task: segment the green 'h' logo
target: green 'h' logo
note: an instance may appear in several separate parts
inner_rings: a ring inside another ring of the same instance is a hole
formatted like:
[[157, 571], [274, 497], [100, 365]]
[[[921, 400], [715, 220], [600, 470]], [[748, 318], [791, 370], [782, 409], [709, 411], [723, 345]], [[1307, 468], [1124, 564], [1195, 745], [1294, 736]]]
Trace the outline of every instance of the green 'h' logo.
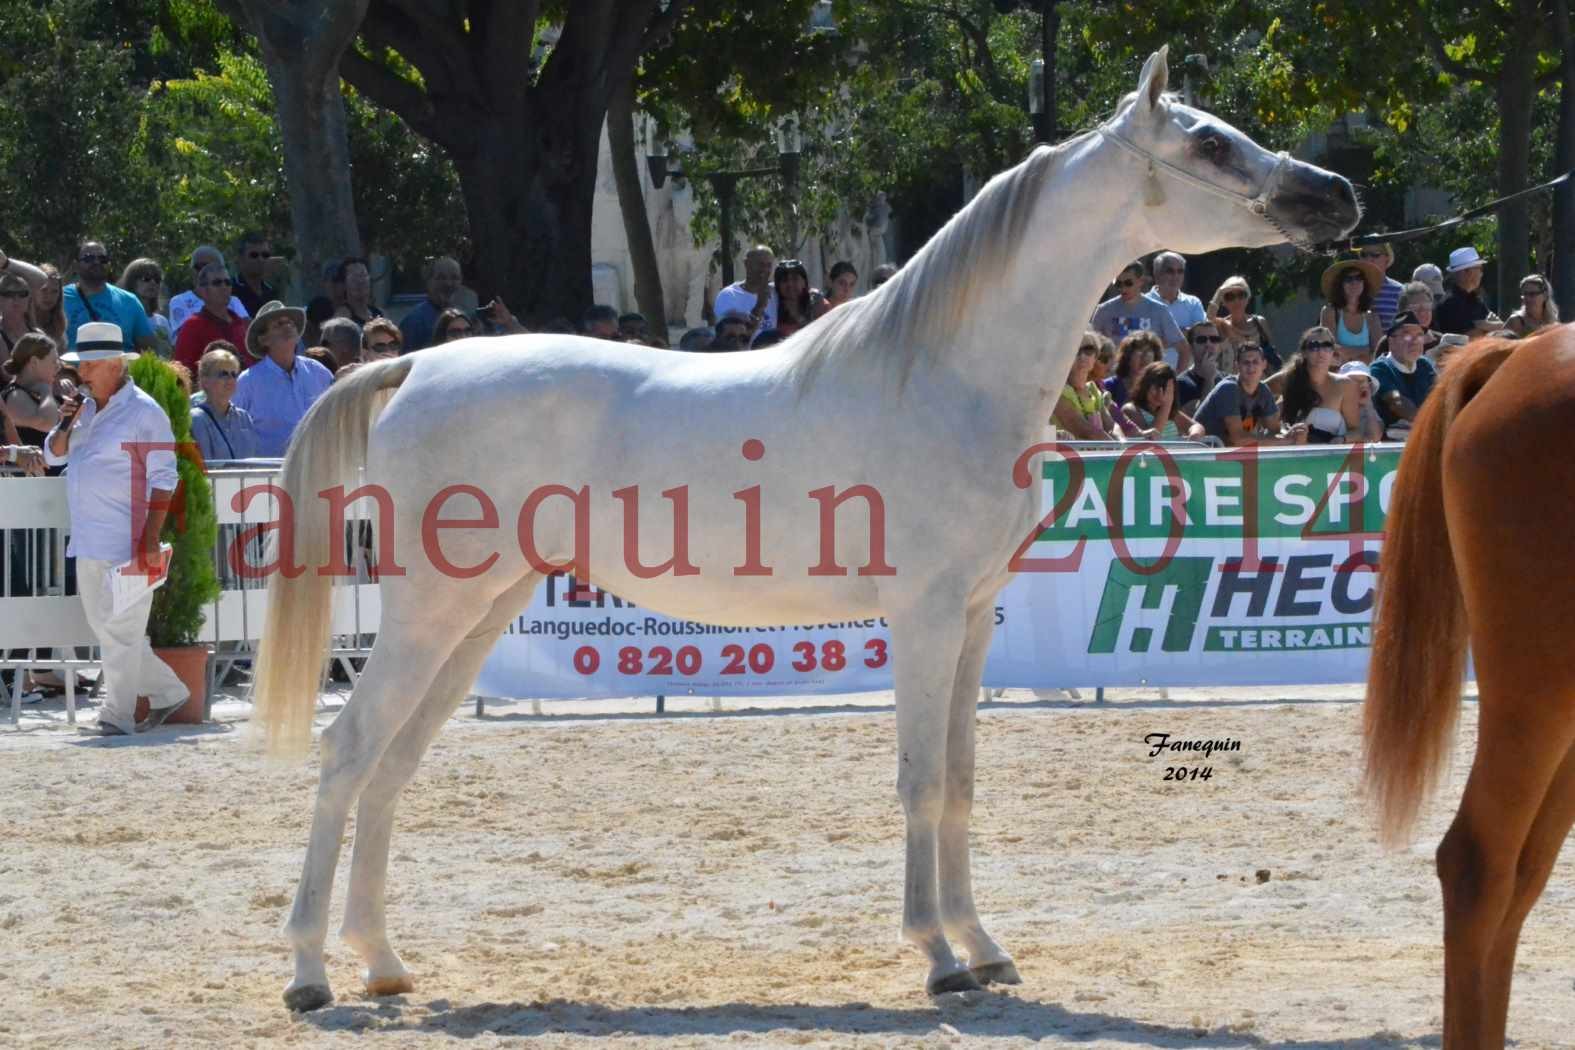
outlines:
[[[1183, 652], [1190, 648], [1205, 596], [1213, 564], [1212, 557], [1174, 557], [1162, 570], [1143, 575], [1117, 561], [1112, 560], [1088, 648], [1089, 653], [1114, 653], [1120, 643], [1131, 591], [1139, 590], [1141, 610], [1160, 610], [1167, 590], [1175, 588], [1162, 639], [1161, 650], [1169, 652]], [[1153, 630], [1147, 627], [1133, 627], [1130, 632], [1130, 652], [1145, 652], [1151, 649]]]

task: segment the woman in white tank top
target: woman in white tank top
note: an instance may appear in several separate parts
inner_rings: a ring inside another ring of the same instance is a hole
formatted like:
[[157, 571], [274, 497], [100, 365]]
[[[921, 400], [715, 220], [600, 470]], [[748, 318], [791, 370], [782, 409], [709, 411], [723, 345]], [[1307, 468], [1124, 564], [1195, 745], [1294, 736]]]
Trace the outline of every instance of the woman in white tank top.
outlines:
[[1308, 443], [1351, 443], [1360, 432], [1360, 414], [1355, 381], [1333, 371], [1336, 339], [1327, 327], [1317, 326], [1304, 331], [1286, 374], [1281, 407], [1281, 421], [1288, 425], [1304, 421], [1308, 424]]

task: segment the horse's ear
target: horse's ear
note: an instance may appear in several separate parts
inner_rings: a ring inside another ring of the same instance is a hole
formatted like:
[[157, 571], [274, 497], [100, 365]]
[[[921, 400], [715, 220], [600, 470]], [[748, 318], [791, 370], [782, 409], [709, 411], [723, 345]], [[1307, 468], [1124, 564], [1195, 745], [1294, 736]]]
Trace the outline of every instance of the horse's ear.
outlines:
[[1168, 45], [1164, 45], [1147, 60], [1142, 70], [1137, 94], [1139, 102], [1146, 100], [1151, 108], [1157, 107], [1167, 86], [1168, 76]]

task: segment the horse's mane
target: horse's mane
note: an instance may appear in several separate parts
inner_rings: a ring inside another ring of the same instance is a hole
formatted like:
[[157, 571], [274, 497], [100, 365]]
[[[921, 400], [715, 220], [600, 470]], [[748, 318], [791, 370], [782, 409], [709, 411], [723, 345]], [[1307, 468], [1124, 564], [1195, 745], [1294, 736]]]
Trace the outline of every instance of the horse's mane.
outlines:
[[954, 344], [964, 323], [974, 318], [981, 295], [1003, 281], [1044, 183], [1075, 146], [1086, 140], [1086, 133], [1054, 146], [1036, 148], [1025, 161], [993, 177], [916, 255], [879, 289], [837, 308], [799, 334], [783, 349], [795, 354], [788, 373], [800, 392], [807, 389], [827, 364], [861, 354], [869, 364], [896, 368], [900, 388], [917, 364], [931, 365]]

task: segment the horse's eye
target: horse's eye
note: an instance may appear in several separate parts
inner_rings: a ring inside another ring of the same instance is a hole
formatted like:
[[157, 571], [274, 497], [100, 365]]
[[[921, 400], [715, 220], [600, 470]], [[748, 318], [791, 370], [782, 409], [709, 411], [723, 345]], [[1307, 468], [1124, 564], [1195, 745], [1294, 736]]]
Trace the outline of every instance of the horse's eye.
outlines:
[[1201, 154], [1208, 159], [1218, 161], [1223, 158], [1228, 149], [1228, 144], [1223, 137], [1217, 134], [1210, 133], [1203, 136], [1198, 140], [1198, 148]]

